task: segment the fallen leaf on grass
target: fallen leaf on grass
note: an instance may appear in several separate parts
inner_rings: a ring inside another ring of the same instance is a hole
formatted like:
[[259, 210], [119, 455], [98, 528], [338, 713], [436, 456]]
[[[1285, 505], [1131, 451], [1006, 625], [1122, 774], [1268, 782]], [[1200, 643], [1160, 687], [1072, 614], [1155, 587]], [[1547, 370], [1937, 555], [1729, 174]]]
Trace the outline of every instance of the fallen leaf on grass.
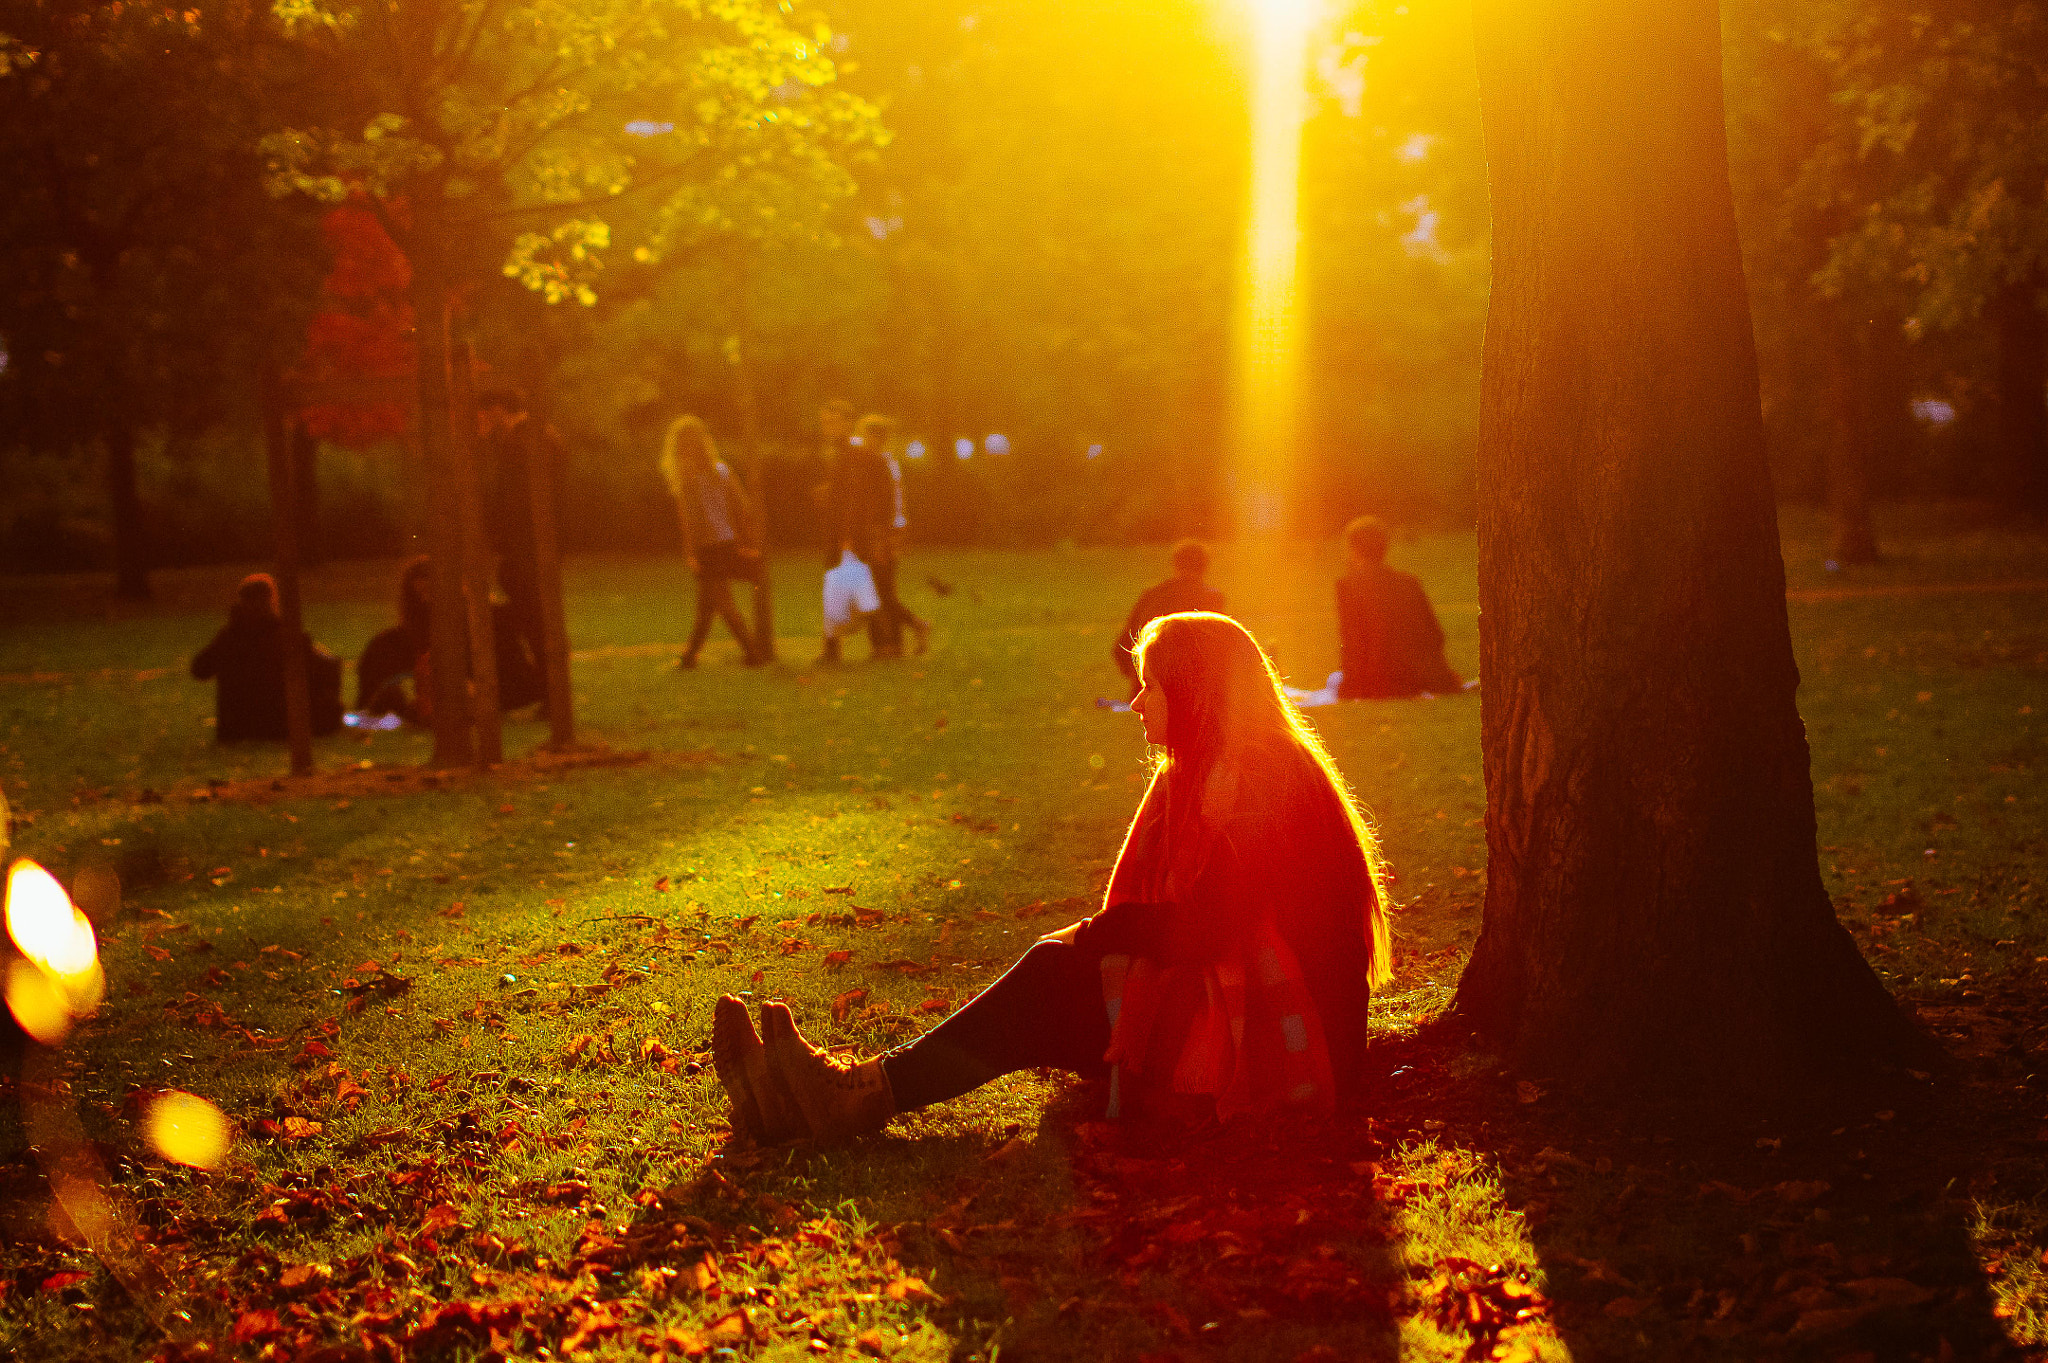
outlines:
[[831, 1012], [835, 1022], [843, 1024], [853, 1008], [857, 1007], [867, 999], [869, 992], [866, 988], [856, 988], [837, 995], [831, 1002]]
[[1781, 1201], [1795, 1205], [1816, 1201], [1831, 1191], [1831, 1184], [1825, 1181], [1787, 1181], [1776, 1184], [1774, 1190]]
[[320, 1134], [324, 1128], [321, 1123], [296, 1116], [287, 1116], [281, 1122], [280, 1129], [284, 1138], [290, 1140], [307, 1139]]
[[1882, 1308], [1919, 1306], [1931, 1301], [1936, 1296], [1932, 1290], [1901, 1277], [1856, 1279], [1841, 1284], [1845, 1290], [1869, 1304]]
[[853, 954], [852, 950], [838, 950], [826, 954], [824, 958], [824, 964], [828, 970], [836, 970], [843, 967], [851, 961]]
[[933, 1292], [921, 1278], [906, 1276], [897, 1279], [884, 1287], [884, 1294], [893, 1301], [936, 1302], [942, 1300], [937, 1293]]

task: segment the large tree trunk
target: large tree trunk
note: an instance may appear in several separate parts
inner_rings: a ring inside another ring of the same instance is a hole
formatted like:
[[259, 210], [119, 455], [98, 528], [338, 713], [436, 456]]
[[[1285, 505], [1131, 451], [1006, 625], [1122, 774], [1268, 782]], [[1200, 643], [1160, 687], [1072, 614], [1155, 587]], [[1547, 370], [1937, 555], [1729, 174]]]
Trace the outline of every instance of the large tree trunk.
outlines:
[[1897, 1055], [1916, 1037], [1835, 919], [1817, 867], [1809, 755], [1800, 718], [1753, 343], [1728, 180], [1714, 0], [1480, 0], [1479, 61], [1494, 220], [1493, 290], [1485, 341], [1478, 475], [1484, 762], [1489, 863], [1483, 927], [1455, 1008], [1523, 1071], [1596, 1084], [1665, 1079], [1763, 1090], [1856, 1059]]
[[430, 765], [439, 768], [468, 765], [474, 760], [468, 698], [468, 642], [461, 519], [451, 448], [448, 333], [449, 293], [416, 258], [414, 280], [420, 440], [428, 493], [428, 528], [433, 600], [429, 646], [433, 742]]
[[2041, 280], [2032, 278], [2008, 287], [1992, 304], [1998, 343], [1997, 376], [2000, 473], [1998, 483], [2002, 497], [2012, 505], [2033, 510], [2048, 509], [2048, 323], [2040, 304]]
[[136, 444], [134, 428], [118, 415], [105, 427], [103, 435], [115, 571], [115, 596], [127, 600], [147, 600], [152, 595], [148, 574], [147, 539], [137, 485]]

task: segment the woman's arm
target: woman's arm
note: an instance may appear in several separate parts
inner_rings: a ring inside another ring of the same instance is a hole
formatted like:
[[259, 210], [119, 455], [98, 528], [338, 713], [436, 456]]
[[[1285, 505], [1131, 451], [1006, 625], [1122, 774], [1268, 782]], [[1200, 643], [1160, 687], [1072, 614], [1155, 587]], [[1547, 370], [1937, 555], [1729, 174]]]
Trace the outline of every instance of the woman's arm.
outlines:
[[1236, 943], [1248, 915], [1254, 912], [1250, 887], [1245, 884], [1244, 866], [1227, 838], [1219, 838], [1205, 866], [1188, 893], [1177, 902], [1120, 902], [1073, 926], [1072, 944], [1096, 955], [1127, 954], [1175, 964], [1208, 964], [1222, 958]]

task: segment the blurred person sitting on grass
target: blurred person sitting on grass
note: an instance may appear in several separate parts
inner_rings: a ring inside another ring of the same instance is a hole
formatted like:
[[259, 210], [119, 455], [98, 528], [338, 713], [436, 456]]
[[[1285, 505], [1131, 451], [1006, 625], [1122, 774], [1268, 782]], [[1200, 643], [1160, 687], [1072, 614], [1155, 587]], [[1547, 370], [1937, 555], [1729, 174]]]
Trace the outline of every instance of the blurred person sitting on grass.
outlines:
[[1443, 630], [1419, 580], [1384, 563], [1390, 540], [1386, 525], [1375, 517], [1361, 516], [1345, 527], [1347, 573], [1335, 583], [1342, 670], [1335, 683], [1339, 699], [1397, 698], [1458, 692], [1465, 684], [1445, 659]]
[[760, 666], [767, 658], [738, 611], [730, 584], [735, 579], [753, 582], [760, 591], [763, 565], [752, 501], [729, 466], [717, 457], [715, 445], [704, 423], [693, 415], [682, 416], [670, 425], [663, 443], [660, 466], [675, 502], [687, 562], [696, 577], [696, 609], [691, 634], [677, 666], [694, 669], [715, 617], [723, 622], [738, 643], [746, 666]]
[[1205, 546], [1192, 538], [1175, 543], [1170, 556], [1174, 575], [1143, 592], [1129, 614], [1123, 630], [1112, 643], [1113, 655], [1117, 665], [1126, 678], [1134, 697], [1140, 687], [1133, 650], [1143, 630], [1155, 619], [1169, 614], [1198, 611], [1223, 614], [1226, 602], [1222, 593], [1205, 582], [1211, 558]]
[[759, 1035], [740, 1000], [727, 994], [715, 1006], [712, 1043], [715, 1065], [731, 1101], [733, 1129], [757, 1141], [840, 1140], [881, 1128], [892, 1115], [944, 1101], [1018, 1069], [1048, 1066], [1110, 1081], [1110, 1115], [1165, 1105], [1220, 1119], [1287, 1106], [1324, 1107], [1359, 1084], [1371, 989], [1390, 978], [1390, 950], [1376, 843], [1324, 746], [1283, 692], [1271, 663], [1242, 625], [1215, 613], [1181, 613], [1148, 624], [1134, 651], [1141, 686], [1133, 706], [1161, 755], [1112, 874], [1101, 912], [1043, 938], [986, 990], [930, 1031], [878, 1058], [853, 1064], [812, 1047], [783, 1002], [763, 1004]]
[[[216, 742], [281, 741], [287, 738], [284, 625], [280, 615], [276, 583], [269, 574], [255, 573], [241, 580], [227, 623], [191, 661], [191, 675], [198, 680], [216, 681]], [[341, 729], [341, 661], [301, 632], [297, 645], [304, 651], [312, 733], [320, 737]]]

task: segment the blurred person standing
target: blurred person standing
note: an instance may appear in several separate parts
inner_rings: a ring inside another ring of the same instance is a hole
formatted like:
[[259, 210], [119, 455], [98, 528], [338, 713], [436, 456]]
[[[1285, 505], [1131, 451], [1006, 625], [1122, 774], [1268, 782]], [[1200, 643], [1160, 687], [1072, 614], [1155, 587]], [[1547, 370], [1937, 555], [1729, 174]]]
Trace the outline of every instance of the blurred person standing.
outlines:
[[[879, 559], [886, 551], [893, 528], [894, 494], [887, 464], [844, 419], [850, 408], [836, 401], [821, 411], [821, 428], [832, 456], [828, 482], [824, 488], [825, 520], [828, 530], [826, 560], [828, 568], [838, 566], [849, 551], [880, 579]], [[892, 652], [890, 632], [895, 623], [885, 607], [869, 619], [871, 656], [882, 657], [900, 653], [900, 644]], [[820, 661], [835, 662], [841, 657], [839, 639], [827, 632]]]
[[695, 616], [690, 636], [677, 666], [694, 669], [715, 617], [723, 621], [740, 646], [745, 666], [758, 666], [766, 660], [763, 652], [738, 611], [730, 584], [735, 579], [753, 581], [759, 590], [762, 579], [758, 527], [751, 500], [730, 467], [717, 457], [715, 446], [704, 423], [693, 415], [682, 416], [670, 425], [664, 440], [659, 466], [675, 501], [686, 558], [697, 580]]
[[907, 542], [908, 520], [901, 463], [892, 446], [897, 424], [890, 418], [871, 414], [860, 420], [852, 442], [880, 464], [887, 478], [887, 524], [877, 535], [875, 557], [869, 560], [881, 606], [871, 630], [880, 626], [885, 656], [901, 656], [903, 629], [908, 628], [915, 637], [914, 653], [923, 654], [928, 650], [931, 625], [910, 611], [897, 593], [901, 552]]
[[1195, 611], [1225, 614], [1225, 595], [1205, 582], [1211, 555], [1201, 542], [1185, 538], [1174, 545], [1171, 555], [1173, 575], [1142, 593], [1112, 647], [1116, 663], [1128, 682], [1133, 697], [1141, 687], [1132, 651], [1143, 631], [1153, 620], [1166, 615]]

